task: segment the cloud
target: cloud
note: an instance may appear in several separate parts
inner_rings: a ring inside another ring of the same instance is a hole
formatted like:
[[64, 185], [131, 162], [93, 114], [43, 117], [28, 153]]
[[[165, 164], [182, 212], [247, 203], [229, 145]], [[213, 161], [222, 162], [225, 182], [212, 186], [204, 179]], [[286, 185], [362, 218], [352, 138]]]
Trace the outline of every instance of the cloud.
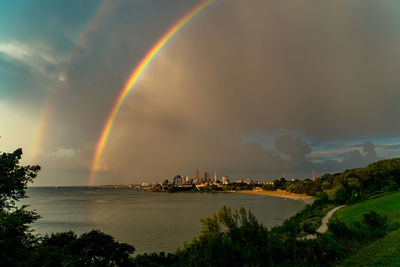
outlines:
[[275, 139], [275, 145], [278, 150], [283, 153], [292, 157], [292, 159], [300, 160], [304, 160], [305, 156], [311, 152], [309, 145], [300, 138], [293, 138], [292, 136], [288, 135], [282, 135]]
[[46, 45], [31, 45], [29, 46], [16, 41], [4, 41], [0, 43], [0, 55], [4, 55], [2, 56], [9, 61], [15, 61], [20, 63], [24, 65], [29, 68], [32, 72], [40, 74], [44, 77], [61, 81], [65, 81], [66, 77], [60, 70], [59, 72], [60, 65], [66, 62], [66, 58], [61, 55], [55, 56]]
[[373, 162], [380, 160], [381, 158], [377, 156], [374, 144], [371, 142], [364, 142], [360, 147], [360, 149], [354, 149], [350, 151], [342, 153], [337, 153], [340, 155], [335, 157], [340, 159], [334, 159], [334, 156], [330, 159], [315, 163], [315, 168], [319, 169], [319, 171], [326, 172], [334, 172], [341, 171], [347, 169], [363, 167]]
[[[400, 43], [398, 3], [385, 1], [350, 1], [313, 2], [302, 0], [290, 3], [278, 0], [266, 1], [221, 0], [211, 5], [188, 23], [171, 39], [147, 67], [125, 102], [115, 122], [102, 156], [103, 170], [97, 177], [99, 183], [120, 182], [138, 182], [143, 179], [171, 177], [178, 173], [190, 175], [198, 168], [232, 176], [247, 176], [266, 177], [273, 173], [309, 172], [313, 168], [330, 171], [340, 171], [344, 168], [362, 166], [393, 149], [374, 144], [376, 137], [397, 136], [400, 129], [399, 112], [400, 86], [398, 49]], [[43, 78], [42, 83], [51, 88], [55, 83], [47, 83], [48, 78], [64, 85], [55, 104], [43, 151], [55, 151], [59, 148], [74, 149], [75, 157], [48, 158], [45, 162], [53, 167], [82, 171], [89, 168], [97, 139], [115, 99], [135, 66], [162, 34], [196, 2], [178, 1], [163, 5], [155, 1], [119, 2], [90, 35], [76, 56], [67, 60], [62, 56], [69, 47], [57, 50], [50, 48], [57, 43], [61, 48], [66, 37], [53, 38], [51, 34], [46, 40], [34, 41], [2, 42], [0, 48], [1, 57], [27, 67]], [[30, 100], [30, 79], [22, 90], [25, 103], [36, 107], [42, 102]], [[67, 24], [69, 13], [58, 20], [59, 15], [49, 8], [48, 12], [56, 26]], [[75, 27], [59, 31], [74, 36], [83, 21], [73, 21]], [[371, 137], [371, 143], [362, 144], [367, 137]], [[56, 131], [64, 125], [69, 131]], [[261, 136], [257, 141], [248, 136]], [[19, 85], [7, 90], [20, 89]], [[63, 65], [68, 60], [68, 69]], [[85, 5], [87, 12], [92, 9]], [[44, 41], [44, 46], [36, 45]]]
[[48, 158], [49, 157], [62, 158], [68, 158], [75, 157], [76, 155], [75, 150], [71, 148], [59, 148], [54, 152], [47, 153]]
[[[400, 36], [396, 30], [397, 16], [388, 17], [382, 14], [391, 13], [391, 4], [386, 3], [372, 9], [372, 1], [358, 6], [347, 2], [318, 2], [310, 6], [307, 1], [299, 1], [293, 6], [280, 1], [253, 1], [249, 3], [241, 1], [221, 1], [212, 6], [195, 19], [173, 38], [147, 68], [127, 100], [117, 120], [104, 153], [104, 158], [111, 170], [118, 172], [120, 176], [151, 176], [172, 175], [179, 172], [191, 173], [195, 168], [222, 169], [233, 174], [246, 173], [250, 174], [288, 171], [305, 171], [315, 167], [309, 159], [311, 147], [299, 138], [281, 136], [275, 140], [276, 149], [267, 150], [257, 143], [241, 143], [238, 137], [260, 132], [284, 132], [295, 133], [313, 142], [348, 141], [365, 136], [392, 135], [400, 130], [399, 119], [395, 116], [400, 110], [394, 99], [400, 99], [398, 75], [392, 70], [400, 67], [400, 62], [395, 55], [400, 42]], [[363, 149], [348, 148], [328, 160], [319, 159], [321, 169], [338, 171], [348, 167], [360, 167], [377, 157], [371, 143], [366, 143]], [[370, 27], [370, 18], [376, 19], [375, 27]], [[288, 156], [287, 160], [282, 160], [282, 154]]]

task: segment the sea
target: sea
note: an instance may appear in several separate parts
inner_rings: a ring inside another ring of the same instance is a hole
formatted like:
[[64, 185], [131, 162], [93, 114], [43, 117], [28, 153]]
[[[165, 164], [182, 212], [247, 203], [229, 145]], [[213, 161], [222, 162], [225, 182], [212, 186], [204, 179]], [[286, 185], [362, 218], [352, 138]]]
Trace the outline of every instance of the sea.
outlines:
[[234, 208], [243, 207], [250, 210], [265, 226], [270, 227], [281, 224], [283, 220], [293, 215], [304, 207], [308, 202], [301, 200], [292, 200], [283, 198], [252, 194], [236, 193], [171, 193], [142, 192], [127, 188], [100, 188], [78, 187], [29, 187], [27, 191], [28, 198], [20, 201], [21, 204], [30, 205], [29, 210], [34, 210], [43, 217], [32, 225], [35, 232], [42, 235], [58, 232], [71, 231], [80, 234], [94, 229], [98, 229], [115, 237], [117, 241], [127, 243], [135, 247], [135, 254], [158, 252], [173, 252], [179, 247], [183, 247], [184, 241], [189, 241], [200, 232], [201, 224], [199, 218], [210, 216], [224, 205]]

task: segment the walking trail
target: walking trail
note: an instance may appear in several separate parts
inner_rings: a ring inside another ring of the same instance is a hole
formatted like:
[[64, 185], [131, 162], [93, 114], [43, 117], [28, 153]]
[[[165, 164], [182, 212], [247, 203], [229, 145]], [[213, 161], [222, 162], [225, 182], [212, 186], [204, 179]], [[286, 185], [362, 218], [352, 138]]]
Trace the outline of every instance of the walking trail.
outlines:
[[[342, 205], [335, 208], [328, 212], [324, 218], [322, 220], [322, 225], [315, 231], [318, 233], [324, 233], [328, 230], [328, 226], [327, 224], [332, 215], [339, 209], [345, 206], [346, 205]], [[310, 235], [312, 234], [308, 235], [301, 239], [314, 239], [318, 236], [316, 234]]]

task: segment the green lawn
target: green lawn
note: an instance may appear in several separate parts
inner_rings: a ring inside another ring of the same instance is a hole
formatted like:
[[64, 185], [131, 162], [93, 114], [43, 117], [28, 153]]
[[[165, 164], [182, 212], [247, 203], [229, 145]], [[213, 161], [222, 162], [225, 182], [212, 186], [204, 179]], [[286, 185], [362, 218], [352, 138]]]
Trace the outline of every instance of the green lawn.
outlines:
[[359, 250], [357, 253], [345, 259], [338, 264], [338, 266], [400, 266], [400, 229], [391, 232], [384, 237], [374, 242], [368, 246]]
[[389, 224], [400, 223], [400, 191], [393, 193], [389, 194], [376, 198], [367, 200], [353, 205], [347, 206], [335, 212], [334, 216], [338, 218], [339, 220], [344, 222], [349, 226], [353, 223], [357, 221], [361, 221], [363, 217], [363, 214], [368, 213], [373, 210], [381, 215], [387, 215]]
[[387, 215], [389, 224], [393, 228], [397, 228], [397, 230], [390, 232], [382, 238], [357, 251], [356, 253], [346, 258], [338, 263], [338, 266], [400, 266], [400, 195], [400, 191], [385, 195], [359, 203], [345, 207], [337, 211], [334, 215], [336, 217], [350, 226], [354, 222], [362, 220], [363, 214], [368, 213], [373, 210], [382, 215]]

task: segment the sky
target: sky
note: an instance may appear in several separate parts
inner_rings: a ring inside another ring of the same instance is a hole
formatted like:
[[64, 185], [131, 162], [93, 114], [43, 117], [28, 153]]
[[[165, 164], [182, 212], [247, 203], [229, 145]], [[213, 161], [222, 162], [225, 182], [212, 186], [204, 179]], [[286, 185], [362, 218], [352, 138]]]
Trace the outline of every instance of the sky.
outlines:
[[24, 151], [23, 164], [39, 164], [42, 169], [34, 185], [70, 185], [139, 183], [170, 179], [178, 174], [193, 177], [196, 169], [234, 178], [252, 178], [256, 180], [269, 180], [280, 177], [311, 178], [313, 169], [319, 175], [364, 166], [380, 159], [398, 157], [400, 150], [400, 77], [397, 72], [400, 67], [400, 2], [385, 0], [292, 1], [272, 0], [216, 0], [193, 18], [170, 39], [145, 69], [125, 100], [115, 120], [91, 181], [90, 172], [96, 148], [104, 126], [118, 96], [132, 72], [153, 45], [182, 17], [203, 0], [132, 0], [10, 1], [0, 0], [0, 151], [10, 152], [19, 147]]

